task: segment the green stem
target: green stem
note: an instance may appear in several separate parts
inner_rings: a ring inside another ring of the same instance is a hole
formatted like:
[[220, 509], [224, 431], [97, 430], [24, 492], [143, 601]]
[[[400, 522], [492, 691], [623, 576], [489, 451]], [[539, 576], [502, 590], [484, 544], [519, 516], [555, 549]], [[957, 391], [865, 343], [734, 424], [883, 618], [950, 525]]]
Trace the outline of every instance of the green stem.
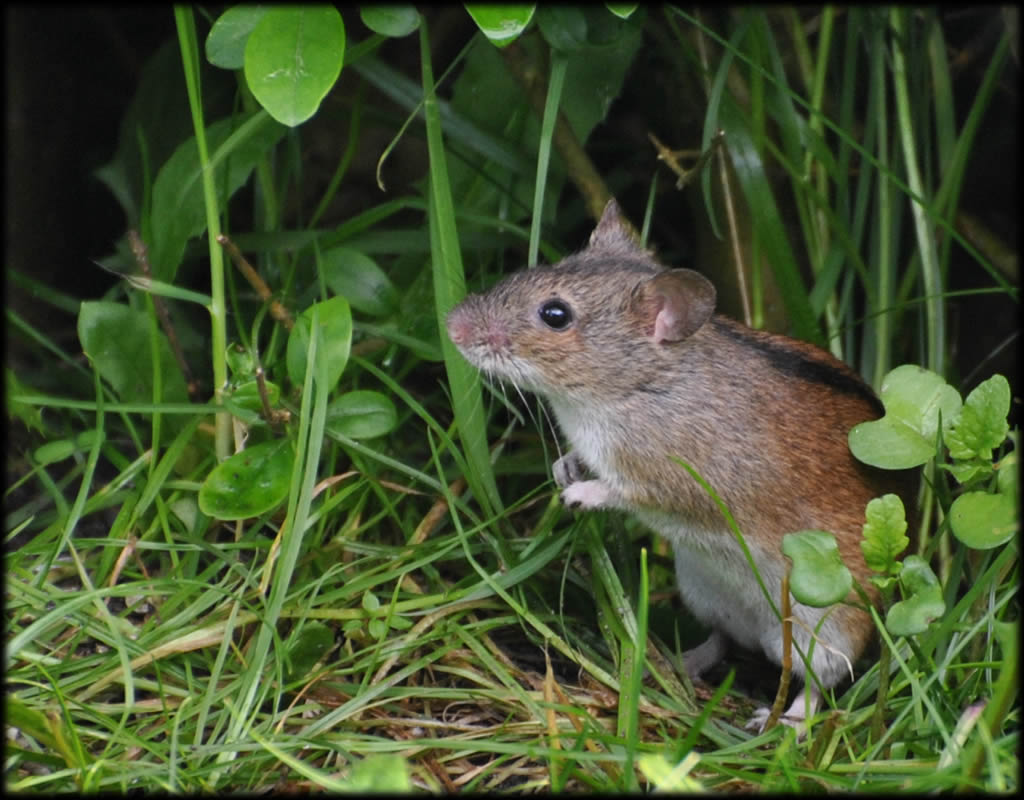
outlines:
[[[226, 312], [223, 252], [216, 240], [221, 232], [213, 170], [209, 168], [209, 153], [205, 135], [199, 68], [199, 53], [193, 13], [189, 6], [175, 5], [174, 10], [190, 107], [198, 150], [201, 170], [207, 223], [211, 278], [211, 303], [208, 307], [211, 318], [211, 329], [214, 399], [215, 405], [223, 405], [225, 388], [227, 383], [226, 348]], [[230, 418], [226, 411], [216, 414], [216, 450], [219, 461], [225, 459], [231, 454], [231, 433]]]

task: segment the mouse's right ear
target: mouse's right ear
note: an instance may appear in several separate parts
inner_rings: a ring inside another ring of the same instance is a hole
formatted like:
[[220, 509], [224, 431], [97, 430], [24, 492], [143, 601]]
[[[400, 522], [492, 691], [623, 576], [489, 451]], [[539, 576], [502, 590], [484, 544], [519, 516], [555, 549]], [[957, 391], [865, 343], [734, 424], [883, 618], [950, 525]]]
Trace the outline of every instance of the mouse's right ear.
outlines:
[[589, 249], [600, 250], [615, 250], [638, 251], [643, 252], [637, 241], [636, 233], [630, 224], [622, 215], [617, 201], [613, 198], [608, 201], [597, 226], [590, 236], [588, 245]]
[[648, 307], [656, 312], [653, 320], [652, 337], [655, 343], [680, 341], [692, 335], [707, 322], [714, 310], [716, 299], [716, 291], [713, 284], [701, 274], [689, 269], [675, 269], [661, 272], [645, 282], [643, 291], [648, 301]]

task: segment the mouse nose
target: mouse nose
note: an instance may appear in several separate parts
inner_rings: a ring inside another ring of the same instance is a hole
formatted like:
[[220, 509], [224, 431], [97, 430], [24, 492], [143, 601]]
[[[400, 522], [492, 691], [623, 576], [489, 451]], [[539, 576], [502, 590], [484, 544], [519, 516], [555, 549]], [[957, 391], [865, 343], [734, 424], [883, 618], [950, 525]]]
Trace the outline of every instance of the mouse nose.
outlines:
[[454, 344], [461, 346], [467, 343], [471, 337], [472, 329], [472, 324], [464, 304], [460, 304], [450, 311], [446, 318], [446, 324], [449, 336]]

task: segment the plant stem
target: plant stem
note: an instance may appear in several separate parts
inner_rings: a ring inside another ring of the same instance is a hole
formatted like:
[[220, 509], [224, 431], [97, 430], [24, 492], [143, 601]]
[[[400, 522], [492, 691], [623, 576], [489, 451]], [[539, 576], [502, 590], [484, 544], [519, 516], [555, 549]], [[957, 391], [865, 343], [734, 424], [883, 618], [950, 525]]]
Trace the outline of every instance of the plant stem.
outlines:
[[[215, 405], [223, 405], [225, 388], [227, 383], [226, 348], [226, 310], [223, 253], [216, 240], [221, 231], [213, 171], [209, 169], [209, 154], [205, 134], [200, 81], [198, 45], [192, 8], [176, 4], [174, 11], [190, 107], [199, 155], [206, 213], [211, 275], [211, 303], [208, 308], [211, 318], [211, 329], [214, 399]], [[231, 432], [230, 417], [227, 412], [216, 413], [216, 452], [219, 460], [225, 460], [231, 453]]]

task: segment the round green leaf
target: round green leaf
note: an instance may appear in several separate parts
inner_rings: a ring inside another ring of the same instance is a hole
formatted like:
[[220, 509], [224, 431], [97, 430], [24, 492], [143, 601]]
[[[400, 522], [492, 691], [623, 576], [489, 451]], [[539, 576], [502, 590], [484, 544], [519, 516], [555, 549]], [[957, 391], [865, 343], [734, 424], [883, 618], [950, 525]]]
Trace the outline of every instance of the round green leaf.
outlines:
[[891, 607], [886, 618], [886, 626], [894, 635], [909, 636], [924, 632], [930, 623], [945, 612], [945, 605], [938, 580], [925, 560], [918, 555], [910, 555], [904, 560], [900, 578], [904, 599]]
[[391, 399], [381, 393], [365, 390], [359, 390], [346, 393], [331, 403], [328, 408], [325, 426], [328, 431], [354, 439], [365, 439], [387, 434], [397, 426], [397, 411]]
[[334, 293], [345, 297], [354, 309], [375, 316], [389, 316], [397, 310], [399, 299], [395, 286], [373, 259], [361, 252], [347, 247], [336, 247], [322, 253], [321, 262], [325, 283]]
[[339, 76], [343, 61], [345, 42], [345, 31], [341, 16], [335, 8], [328, 6], [283, 6], [270, 9], [252, 31], [246, 44], [244, 70], [247, 83], [254, 96], [273, 118], [288, 126], [296, 126], [312, 116]]
[[861, 423], [850, 430], [848, 438], [850, 448], [856, 458], [866, 464], [887, 469], [904, 469], [921, 465], [934, 456], [940, 415], [945, 429], [963, 406], [959, 393], [937, 374], [915, 365], [903, 365], [891, 371], [883, 381], [880, 394], [885, 408], [885, 416], [880, 420]]
[[258, 516], [274, 509], [284, 501], [288, 494], [294, 455], [290, 440], [280, 439], [255, 445], [230, 457], [213, 469], [201, 486], [198, 495], [199, 506], [204, 514], [222, 520], [237, 520]]
[[205, 51], [207, 59], [213, 65], [226, 69], [240, 69], [244, 66], [245, 48], [248, 37], [269, 9], [265, 7], [248, 5], [238, 5], [228, 9], [215, 21], [205, 42]]
[[366, 27], [378, 34], [391, 37], [403, 37], [418, 29], [420, 22], [420, 15], [412, 5], [399, 5], [380, 5], [360, 6], [360, 16]]
[[841, 601], [848, 595], [852, 587], [852, 575], [842, 562], [834, 536], [828, 532], [817, 530], [805, 530], [783, 536], [782, 553], [794, 562], [790, 575], [790, 590], [798, 602], [815, 607], [825, 607]]
[[316, 356], [327, 361], [327, 382], [330, 387], [337, 383], [347, 363], [351, 348], [352, 328], [351, 312], [347, 301], [344, 297], [338, 296], [311, 306], [299, 315], [289, 336], [286, 355], [287, 371], [293, 385], [302, 386], [305, 374], [313, 311], [317, 309], [320, 332], [320, 340]]
[[502, 5], [466, 4], [465, 8], [485, 36], [495, 45], [501, 47], [506, 46], [519, 37], [533, 18], [535, 5]]
[[307, 676], [315, 666], [330, 650], [334, 643], [334, 632], [326, 625], [316, 620], [303, 625], [300, 632], [292, 637], [287, 651], [290, 664], [287, 675], [288, 682], [300, 680]]
[[972, 548], [981, 550], [994, 548], [1003, 544], [1015, 536], [1019, 526], [1017, 503], [1014, 497], [1008, 494], [992, 494], [978, 491], [965, 493], [955, 500], [949, 512], [950, 522], [953, 533], [961, 542]]

